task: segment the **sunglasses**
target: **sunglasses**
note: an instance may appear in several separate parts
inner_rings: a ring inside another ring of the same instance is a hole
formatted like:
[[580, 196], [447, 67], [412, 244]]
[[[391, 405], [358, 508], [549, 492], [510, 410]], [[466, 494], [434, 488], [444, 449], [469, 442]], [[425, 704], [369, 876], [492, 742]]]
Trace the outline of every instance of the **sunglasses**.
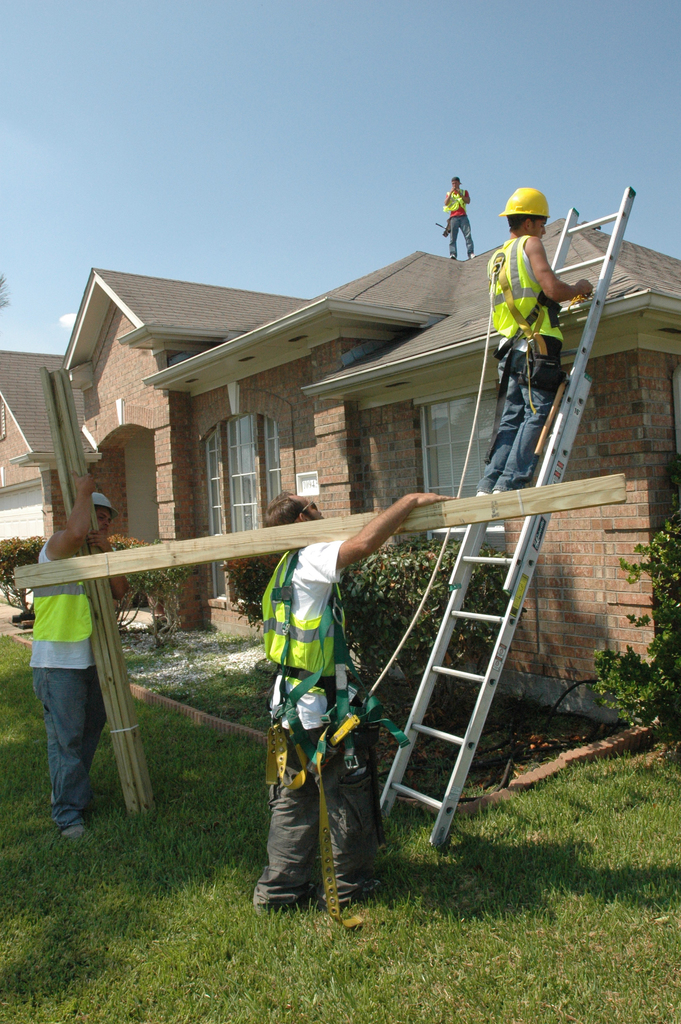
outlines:
[[315, 502], [310, 502], [302, 509], [301, 510], [300, 514], [306, 513], [305, 512], [309, 509], [311, 509], [318, 512], [318, 508]]

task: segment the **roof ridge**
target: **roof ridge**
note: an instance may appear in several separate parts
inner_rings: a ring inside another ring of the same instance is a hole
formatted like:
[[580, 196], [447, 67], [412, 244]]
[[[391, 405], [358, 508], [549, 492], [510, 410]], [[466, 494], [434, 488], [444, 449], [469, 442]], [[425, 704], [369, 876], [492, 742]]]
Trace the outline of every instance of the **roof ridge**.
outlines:
[[278, 298], [293, 299], [297, 301], [308, 302], [312, 300], [299, 296], [285, 295], [281, 293], [275, 293], [259, 291], [252, 289], [244, 289], [173, 278], [166, 278], [153, 275], [145, 275], [122, 271], [108, 270], [93, 267], [91, 272], [102, 275], [110, 274], [166, 283], [174, 283], [198, 287], [238, 293], [248, 295], [263, 295]]

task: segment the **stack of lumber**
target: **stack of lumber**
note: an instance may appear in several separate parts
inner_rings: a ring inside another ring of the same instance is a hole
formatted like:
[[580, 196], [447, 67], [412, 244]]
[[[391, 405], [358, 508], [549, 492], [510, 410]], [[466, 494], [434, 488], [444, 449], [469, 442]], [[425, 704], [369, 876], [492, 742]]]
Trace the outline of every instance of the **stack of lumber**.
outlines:
[[[135, 813], [153, 808], [153, 796], [119, 634], [110, 586], [106, 578], [87, 582], [77, 574], [73, 582], [83, 582], [90, 604], [93, 629], [91, 641], [110, 729], [114, 752], [128, 812]], [[70, 515], [76, 494], [73, 473], [82, 477], [87, 471], [70, 380], [65, 369], [50, 373], [42, 367], [41, 377], [66, 515]], [[63, 566], [83, 558], [48, 563], [54, 566]], [[87, 544], [83, 550], [83, 556], [93, 557]], [[99, 529], [93, 505], [93, 529]], [[49, 585], [45, 579], [33, 586]]]

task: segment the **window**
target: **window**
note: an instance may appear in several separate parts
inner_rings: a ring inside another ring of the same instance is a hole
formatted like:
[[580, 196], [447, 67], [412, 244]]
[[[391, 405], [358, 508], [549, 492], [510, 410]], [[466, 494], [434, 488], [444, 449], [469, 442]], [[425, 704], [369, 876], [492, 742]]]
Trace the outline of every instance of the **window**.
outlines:
[[266, 478], [267, 482], [267, 502], [271, 502], [281, 491], [281, 472], [278, 425], [271, 417], [264, 416]]
[[230, 489], [232, 520], [232, 531], [236, 532], [257, 528], [256, 434], [256, 421], [254, 415], [247, 415], [228, 422]]
[[[476, 405], [476, 396], [468, 396], [423, 407], [422, 420], [424, 448], [424, 473], [426, 490], [456, 496], [465, 460]], [[484, 471], [484, 460], [491, 438], [497, 397], [492, 393], [482, 396], [474, 441], [461, 497], [473, 496], [476, 491], [476, 486]]]
[[4, 401], [0, 397], [0, 440], [4, 440], [6, 435], [6, 418], [5, 405]]
[[[209, 525], [210, 535], [218, 535], [223, 533], [222, 501], [220, 483], [220, 468], [221, 456], [220, 433], [218, 428], [206, 440], [207, 477], [208, 493]], [[225, 576], [218, 562], [212, 564], [213, 598], [225, 596]]]

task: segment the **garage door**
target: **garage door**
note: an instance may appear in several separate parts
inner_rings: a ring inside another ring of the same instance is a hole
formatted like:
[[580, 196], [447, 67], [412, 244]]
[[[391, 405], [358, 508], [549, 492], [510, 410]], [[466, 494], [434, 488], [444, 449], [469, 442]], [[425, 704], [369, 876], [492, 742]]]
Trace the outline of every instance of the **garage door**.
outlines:
[[4, 493], [0, 489], [0, 539], [16, 537], [44, 536], [42, 493], [41, 481], [32, 481], [25, 486]]

